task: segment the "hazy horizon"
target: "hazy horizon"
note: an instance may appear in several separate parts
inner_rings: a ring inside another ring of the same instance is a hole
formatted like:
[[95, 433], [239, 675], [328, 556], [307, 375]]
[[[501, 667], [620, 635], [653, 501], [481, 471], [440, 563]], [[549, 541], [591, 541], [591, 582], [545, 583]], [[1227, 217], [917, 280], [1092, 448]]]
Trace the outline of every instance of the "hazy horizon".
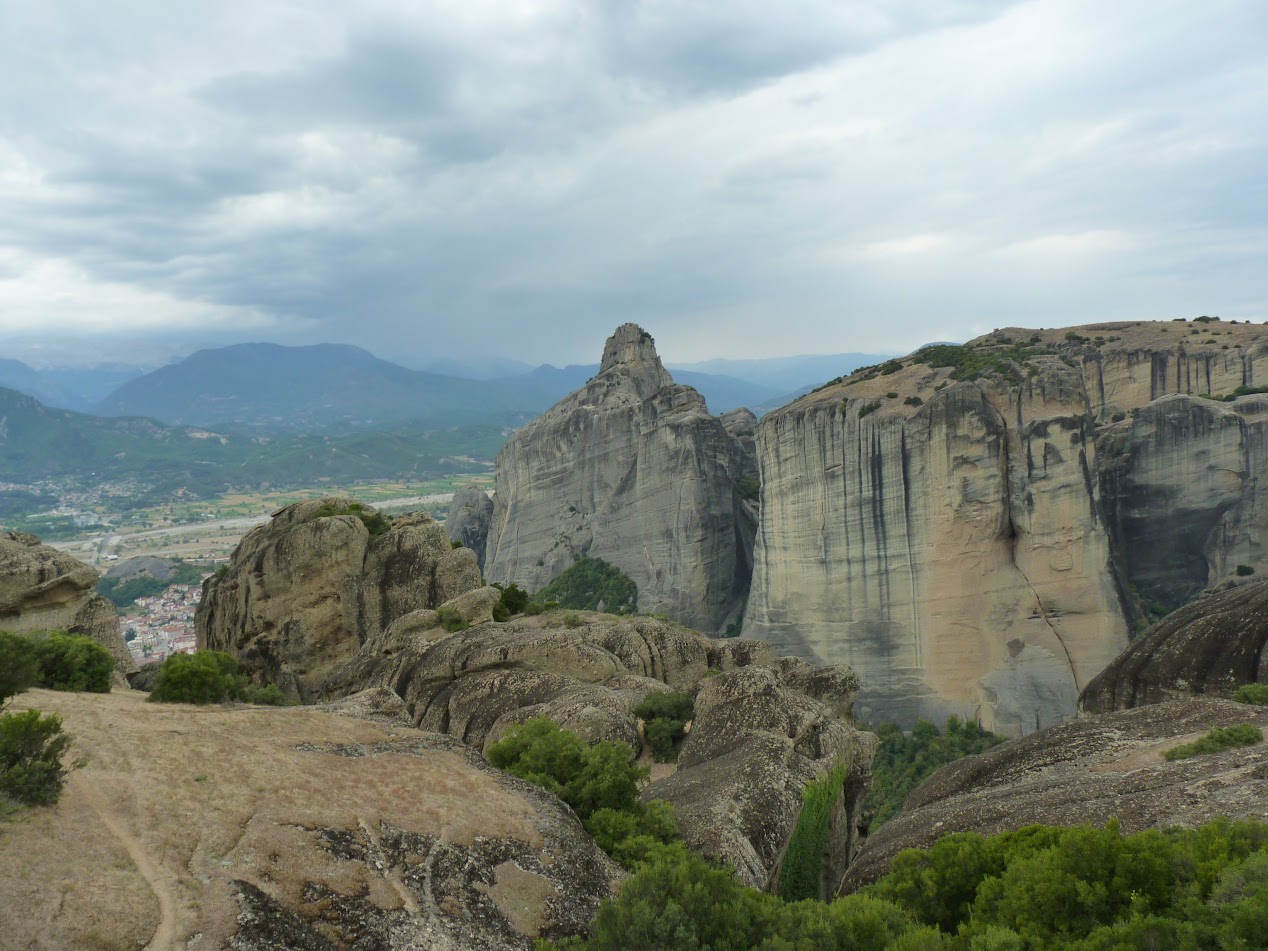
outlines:
[[0, 49], [8, 67], [0, 117], [0, 355], [64, 365], [77, 357], [158, 366], [195, 349], [252, 340], [349, 343], [411, 367], [436, 359], [502, 358], [557, 365], [591, 363], [613, 326], [630, 319], [650, 330], [667, 362], [845, 352], [902, 353], [933, 340], [963, 340], [994, 328], [1218, 315], [1226, 319], [1268, 320], [1268, 57], [1268, 6], [1249, 0], [1210, 3], [968, 0], [860, 4], [554, 0], [510, 6], [494, 2], [284, 6], [235, 0], [197, 11], [146, 0], [111, 6], [59, 0], [8, 9]]

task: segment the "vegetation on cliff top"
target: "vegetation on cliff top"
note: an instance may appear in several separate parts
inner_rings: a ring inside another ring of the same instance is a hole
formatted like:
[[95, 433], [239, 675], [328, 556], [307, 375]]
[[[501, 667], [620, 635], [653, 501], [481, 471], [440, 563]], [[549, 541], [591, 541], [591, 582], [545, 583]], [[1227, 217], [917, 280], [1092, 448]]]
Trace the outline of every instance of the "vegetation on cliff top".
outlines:
[[1147, 831], [1124, 837], [1115, 821], [1103, 828], [1031, 826], [987, 838], [972, 832], [946, 836], [929, 850], [906, 850], [896, 857], [889, 874], [862, 892], [829, 902], [789, 901], [740, 886], [732, 874], [690, 854], [669, 854], [638, 869], [616, 897], [603, 903], [588, 937], [540, 947], [577, 951], [624, 951], [631, 948], [656, 948], [665, 951], [843, 951], [859, 949], [978, 951], [1173, 949], [1179, 951], [1262, 948], [1268, 931], [1268, 824], [1217, 819], [1195, 830]]

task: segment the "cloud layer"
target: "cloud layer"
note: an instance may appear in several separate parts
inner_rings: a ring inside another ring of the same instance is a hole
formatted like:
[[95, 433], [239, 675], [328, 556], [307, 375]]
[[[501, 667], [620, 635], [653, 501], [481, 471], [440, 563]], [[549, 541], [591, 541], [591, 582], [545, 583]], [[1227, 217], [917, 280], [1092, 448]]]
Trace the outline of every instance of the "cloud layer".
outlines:
[[958, 339], [1003, 323], [1039, 325], [1214, 313], [1241, 319], [1268, 317], [1268, 7], [1258, 0], [1123, 0], [791, 2], [652, 0], [427, 3], [291, 4], [56, 1], [6, 5], [0, 114], [0, 351], [6, 336], [88, 336], [96, 350], [139, 335], [206, 341], [354, 342], [402, 362], [481, 354], [560, 362], [591, 360], [615, 323], [638, 320], [675, 360], [851, 350], [899, 351], [931, 339]]

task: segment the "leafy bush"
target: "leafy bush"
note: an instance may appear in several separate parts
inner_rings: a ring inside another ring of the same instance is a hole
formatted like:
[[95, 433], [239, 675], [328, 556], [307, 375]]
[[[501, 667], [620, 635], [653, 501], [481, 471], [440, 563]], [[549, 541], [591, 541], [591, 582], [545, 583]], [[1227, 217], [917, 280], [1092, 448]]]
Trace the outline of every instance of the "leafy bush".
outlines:
[[1221, 752], [1229, 749], [1256, 744], [1263, 741], [1262, 730], [1248, 722], [1228, 727], [1212, 729], [1202, 738], [1192, 743], [1178, 746], [1166, 751], [1163, 755], [1165, 760], [1172, 761]]
[[972, 381], [989, 372], [1017, 378], [1019, 367], [1025, 367], [1030, 357], [1053, 352], [1045, 348], [1026, 345], [1019, 345], [981, 349], [955, 345], [931, 345], [923, 348], [915, 353], [914, 361], [934, 368], [951, 367], [951, 379], [958, 381]]
[[599, 558], [582, 556], [535, 595], [534, 599], [542, 602], [555, 601], [562, 607], [575, 610], [600, 611], [628, 616], [637, 612], [637, 585], [616, 567]]
[[923, 401], [921, 397], [912, 395], [913, 396], [907, 396], [904, 400], [904, 405], [910, 405], [908, 406], [918, 407], [922, 405]]
[[869, 415], [881, 407], [882, 403], [879, 401], [873, 401], [864, 403], [859, 406], [857, 415], [860, 419]]
[[871, 827], [873, 831], [887, 821], [900, 810], [907, 796], [934, 771], [945, 764], [986, 750], [1002, 742], [1002, 738], [982, 729], [973, 721], [963, 722], [955, 716], [947, 720], [945, 735], [940, 734], [938, 728], [928, 721], [920, 720], [909, 737], [893, 724], [883, 724], [877, 727], [864, 727], [877, 733], [881, 740], [873, 765], [873, 781], [865, 806], [873, 812]]
[[114, 669], [114, 659], [108, 650], [90, 638], [54, 632], [46, 636], [35, 637], [32, 642], [40, 671], [39, 686], [49, 689], [65, 691], [106, 693], [110, 691]]
[[758, 501], [760, 497], [761, 484], [759, 479], [749, 476], [742, 476], [737, 481], [737, 491], [741, 497], [750, 501]]
[[56, 803], [64, 786], [66, 772], [61, 760], [72, 738], [63, 732], [60, 717], [42, 714], [37, 710], [0, 715], [0, 795], [28, 805], [51, 805]]
[[838, 764], [826, 775], [808, 784], [803, 791], [803, 805], [786, 851], [779, 877], [779, 895], [787, 901], [823, 898], [823, 859], [829, 841], [831, 816], [837, 800], [841, 797], [847, 773], [844, 764]]
[[511, 616], [525, 612], [531, 598], [527, 591], [512, 583], [505, 586], [494, 582], [493, 586], [502, 593], [498, 603], [492, 610], [494, 621], [503, 622]]
[[1263, 706], [1268, 705], [1268, 684], [1260, 683], [1249, 683], [1241, 686], [1234, 694], [1232, 699], [1238, 702]]
[[242, 698], [245, 702], [258, 705], [285, 706], [291, 703], [276, 684], [268, 684], [260, 687], [247, 687], [242, 694]]
[[694, 695], [686, 692], [665, 692], [658, 691], [647, 694], [634, 710], [634, 715], [644, 721], [644, 733], [656, 762], [671, 762], [676, 759], [684, 739], [686, 722], [694, 718]]
[[33, 644], [30, 639], [17, 634], [0, 631], [0, 706], [4, 705], [9, 698], [30, 688], [38, 682], [40, 670]]
[[1254, 573], [1254, 568], [1248, 565], [1240, 564], [1236, 568], [1236, 574], [1243, 577], [1253, 575]]
[[574, 612], [570, 612], [563, 615], [562, 622], [566, 628], [572, 629], [580, 626], [584, 623], [582, 617], [578, 614]]
[[451, 633], [466, 630], [470, 625], [464, 615], [455, 608], [443, 606], [436, 611], [441, 625], [444, 630]]
[[662, 854], [678, 835], [671, 808], [665, 803], [642, 803], [638, 797], [638, 785], [648, 778], [649, 770], [631, 762], [629, 749], [619, 744], [605, 741], [590, 745], [546, 718], [540, 716], [508, 730], [503, 738], [489, 747], [488, 760], [493, 765], [554, 793], [573, 809], [601, 848], [628, 869]]
[[946, 836], [929, 850], [905, 850], [893, 860], [890, 873], [864, 892], [830, 902], [790, 902], [740, 886], [733, 875], [692, 854], [665, 852], [636, 871], [615, 898], [603, 902], [588, 937], [558, 945], [577, 951], [615, 951], [631, 948], [796, 951], [853, 951], [857, 949], [991, 951], [1141, 951], [1263, 948], [1268, 908], [1268, 824], [1218, 819], [1194, 830], [1148, 831], [1124, 837], [1114, 821], [1102, 829], [1085, 826], [1067, 829], [1033, 826], [987, 838], [970, 832]]
[[190, 654], [175, 654], [167, 658], [159, 669], [153, 689], [147, 699], [152, 702], [203, 704], [219, 703], [242, 699], [248, 687], [246, 676], [239, 673], [239, 665], [236, 658], [224, 652], [205, 650]]
[[354, 502], [345, 507], [339, 508], [329, 503], [325, 503], [317, 508], [314, 513], [315, 518], [331, 517], [349, 515], [358, 518], [365, 526], [372, 537], [384, 534], [391, 529], [392, 521], [390, 517], [371, 509], [367, 509], [362, 503]]

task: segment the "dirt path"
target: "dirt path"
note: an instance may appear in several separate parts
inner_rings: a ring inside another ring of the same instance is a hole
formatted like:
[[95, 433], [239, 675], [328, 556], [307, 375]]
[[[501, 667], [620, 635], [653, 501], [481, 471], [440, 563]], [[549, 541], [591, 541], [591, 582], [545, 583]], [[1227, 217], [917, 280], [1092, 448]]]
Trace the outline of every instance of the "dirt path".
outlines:
[[176, 946], [176, 913], [175, 880], [161, 868], [161, 864], [154, 862], [126, 825], [122, 818], [99, 793], [90, 779], [81, 772], [74, 772], [69, 778], [100, 818], [103, 824], [125, 849], [138, 870], [145, 879], [159, 904], [159, 923], [145, 951], [166, 951]]

